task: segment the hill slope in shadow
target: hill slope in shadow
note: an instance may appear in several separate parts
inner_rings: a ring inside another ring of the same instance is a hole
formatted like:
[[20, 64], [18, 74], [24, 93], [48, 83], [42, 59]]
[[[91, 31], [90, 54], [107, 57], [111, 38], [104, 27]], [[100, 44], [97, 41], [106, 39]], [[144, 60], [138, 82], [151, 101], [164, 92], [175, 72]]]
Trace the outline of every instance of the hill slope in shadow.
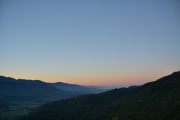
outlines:
[[15, 79], [10, 77], [0, 76], [0, 101], [8, 102], [23, 101], [36, 101], [38, 100], [43, 101], [41, 100], [50, 101], [57, 100], [80, 95], [88, 93], [92, 93], [96, 91], [98, 91], [98, 89], [86, 87], [84, 86], [74, 85], [72, 86], [71, 84], [65, 83], [63, 85], [59, 83], [49, 83], [38, 80], [31, 80], [19, 79]]
[[148, 83], [138, 87], [128, 88], [124, 88], [116, 89], [106, 92], [99, 94], [84, 95], [65, 100], [49, 103], [41, 107], [34, 112], [24, 118], [24, 120], [180, 120], [180, 72], [176, 72], [172, 74], [164, 77], [163, 77], [156, 81]]

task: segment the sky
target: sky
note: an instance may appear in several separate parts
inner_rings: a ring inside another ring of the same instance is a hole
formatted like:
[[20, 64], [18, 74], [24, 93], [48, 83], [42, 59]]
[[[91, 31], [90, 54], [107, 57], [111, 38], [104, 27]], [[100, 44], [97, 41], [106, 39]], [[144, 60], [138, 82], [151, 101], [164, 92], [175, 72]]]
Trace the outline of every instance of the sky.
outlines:
[[152, 81], [176, 71], [180, 70], [180, 2], [177, 0], [95, 0], [0, 0], [0, 74], [11, 77], [30, 79], [37, 79], [49, 82], [64, 82], [85, 85], [120, 86], [125, 86], [137, 84], [141, 84]]

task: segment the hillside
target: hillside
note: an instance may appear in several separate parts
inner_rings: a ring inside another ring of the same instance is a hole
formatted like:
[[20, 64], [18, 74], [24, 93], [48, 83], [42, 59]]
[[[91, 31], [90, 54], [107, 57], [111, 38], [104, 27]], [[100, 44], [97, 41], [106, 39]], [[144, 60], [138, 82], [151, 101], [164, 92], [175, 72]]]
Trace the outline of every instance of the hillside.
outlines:
[[49, 83], [38, 80], [31, 80], [19, 79], [15, 79], [10, 77], [0, 76], [0, 99], [4, 101], [14, 102], [15, 101], [23, 101], [40, 100], [49, 101], [61, 99], [75, 96], [83, 94], [94, 93], [105, 91], [106, 90], [103, 90], [91, 87], [82, 86], [74, 84], [62, 83], [63, 82], [53, 83]]
[[65, 100], [49, 103], [41, 107], [34, 112], [27, 116], [26, 116], [24, 120], [179, 120], [180, 118], [180, 72], [176, 72], [172, 74], [161, 78], [156, 81], [148, 83], [138, 87], [128, 88], [115, 89], [107, 92], [95, 95], [94, 94], [90, 95], [86, 95], [80, 96]]
[[13, 78], [8, 77], [0, 76], [0, 99], [6, 101], [14, 102], [15, 101], [27, 101], [36, 100], [46, 100], [48, 101], [60, 99], [69, 97], [73, 95], [72, 93], [61, 90], [47, 84], [47, 83], [37, 80], [27, 80], [19, 79], [17, 80]]
[[25, 115], [32, 111], [36, 108], [48, 102], [50, 102], [63, 99], [80, 95], [90, 93], [98, 92], [101, 91], [95, 88], [89, 88], [89, 87], [72, 84], [64, 83], [49, 83], [38, 80], [34, 80], [16, 79], [10, 77], [0, 76], [0, 120], [16, 120], [14, 119], [21, 117], [19, 116]]

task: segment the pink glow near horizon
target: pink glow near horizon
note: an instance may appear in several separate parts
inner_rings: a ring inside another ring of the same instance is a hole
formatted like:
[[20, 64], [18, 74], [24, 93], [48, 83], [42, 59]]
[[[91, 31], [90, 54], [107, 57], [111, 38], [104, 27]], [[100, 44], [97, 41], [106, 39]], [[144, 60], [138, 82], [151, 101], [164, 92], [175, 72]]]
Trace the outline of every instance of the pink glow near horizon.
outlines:
[[97, 76], [99, 75], [91, 76], [60, 76], [56, 75], [56, 76], [43, 75], [39, 76], [36, 74], [32, 75], [34, 74], [19, 73], [17, 74], [13, 73], [5, 74], [3, 75], [10, 77], [14, 77], [18, 79], [28, 79], [41, 80], [47, 82], [63, 82], [67, 83], [83, 85], [88, 86], [126, 86], [135, 85], [139, 85], [152, 81], [159, 79], [159, 78], [172, 73], [173, 72], [167, 72], [166, 70], [166, 72], [151, 74], [149, 73], [148, 75], [147, 73], [141, 74], [139, 75], [130, 73], [130, 74], [128, 77], [127, 75], [121, 76], [123, 75], [117, 76], [119, 75], [114, 76], [110, 75], [111, 76], [105, 75], [107, 76]]

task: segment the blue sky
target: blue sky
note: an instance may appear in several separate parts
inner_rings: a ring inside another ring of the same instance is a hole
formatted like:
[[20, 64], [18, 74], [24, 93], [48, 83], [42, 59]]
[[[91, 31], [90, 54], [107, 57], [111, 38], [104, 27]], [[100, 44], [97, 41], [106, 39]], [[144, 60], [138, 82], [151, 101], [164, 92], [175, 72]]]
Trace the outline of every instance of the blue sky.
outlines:
[[161, 76], [168, 74], [174, 71], [180, 70], [180, 53], [179, 55], [180, 47], [180, 2], [177, 0], [119, 0], [59, 0], [1, 0], [0, 4], [0, 54], [1, 58], [0, 65], [0, 74], [18, 78], [37, 79], [41, 79], [45, 81], [52, 82], [59, 81], [75, 83], [87, 85], [120, 85], [139, 84], [156, 79]]

